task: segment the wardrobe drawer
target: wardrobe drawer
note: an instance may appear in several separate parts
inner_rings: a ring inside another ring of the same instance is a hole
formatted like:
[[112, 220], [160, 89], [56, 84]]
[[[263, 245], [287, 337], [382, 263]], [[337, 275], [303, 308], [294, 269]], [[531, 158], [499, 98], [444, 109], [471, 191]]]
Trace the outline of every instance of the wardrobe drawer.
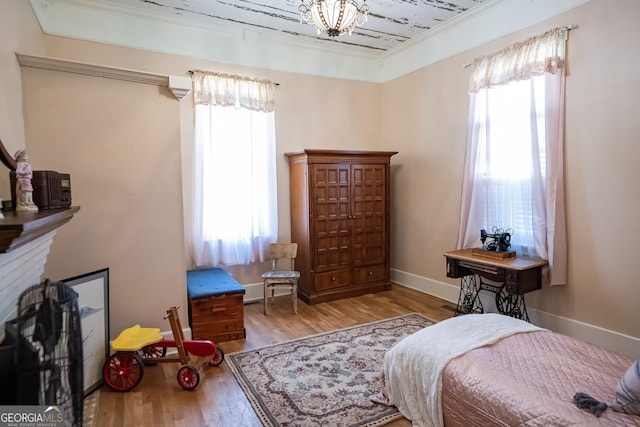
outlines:
[[356, 284], [373, 282], [384, 281], [388, 280], [386, 272], [385, 264], [378, 264], [369, 266], [354, 268], [354, 274], [355, 282]]
[[341, 287], [350, 285], [352, 283], [350, 271], [346, 269], [342, 270], [337, 270], [329, 272], [323, 273], [317, 273], [315, 276], [315, 287], [317, 291], [319, 291]]

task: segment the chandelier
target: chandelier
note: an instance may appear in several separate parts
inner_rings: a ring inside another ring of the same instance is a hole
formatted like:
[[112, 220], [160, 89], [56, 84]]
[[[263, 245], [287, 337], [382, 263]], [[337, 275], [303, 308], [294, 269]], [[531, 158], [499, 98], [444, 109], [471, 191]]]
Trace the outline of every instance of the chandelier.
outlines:
[[301, 15], [301, 21], [309, 24], [315, 26], [317, 34], [325, 33], [331, 37], [335, 37], [348, 32], [350, 36], [354, 28], [362, 26], [367, 20], [368, 7], [366, 4], [366, 0], [362, 0], [362, 5], [358, 5], [357, 0], [309, 0], [305, 5], [305, 0], [301, 0], [299, 11]]

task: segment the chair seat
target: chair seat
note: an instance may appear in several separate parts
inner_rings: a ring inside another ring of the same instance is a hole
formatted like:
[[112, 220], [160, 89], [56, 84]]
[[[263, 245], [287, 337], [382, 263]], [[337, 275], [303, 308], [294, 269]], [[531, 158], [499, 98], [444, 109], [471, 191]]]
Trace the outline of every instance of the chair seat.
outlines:
[[297, 279], [300, 277], [300, 273], [296, 271], [268, 271], [264, 273], [263, 272], [262, 277], [264, 279]]

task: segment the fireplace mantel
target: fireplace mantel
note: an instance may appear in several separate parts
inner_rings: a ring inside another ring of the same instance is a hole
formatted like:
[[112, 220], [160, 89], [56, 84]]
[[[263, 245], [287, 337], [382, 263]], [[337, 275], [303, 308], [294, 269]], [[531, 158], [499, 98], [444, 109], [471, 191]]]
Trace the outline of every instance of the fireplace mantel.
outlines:
[[72, 207], [68, 208], [63, 208], [43, 210], [36, 213], [8, 211], [3, 211], [4, 219], [0, 219], [0, 254], [9, 252], [30, 242], [58, 228], [71, 220], [75, 213], [79, 211], [80, 207]]

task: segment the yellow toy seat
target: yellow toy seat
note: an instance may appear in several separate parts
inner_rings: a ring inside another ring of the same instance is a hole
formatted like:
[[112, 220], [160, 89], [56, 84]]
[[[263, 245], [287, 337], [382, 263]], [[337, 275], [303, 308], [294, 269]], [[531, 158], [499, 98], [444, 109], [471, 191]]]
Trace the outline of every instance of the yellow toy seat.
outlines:
[[143, 328], [138, 325], [134, 325], [134, 326], [124, 329], [111, 344], [113, 351], [136, 351], [144, 347], [158, 342], [162, 340], [159, 328]]

